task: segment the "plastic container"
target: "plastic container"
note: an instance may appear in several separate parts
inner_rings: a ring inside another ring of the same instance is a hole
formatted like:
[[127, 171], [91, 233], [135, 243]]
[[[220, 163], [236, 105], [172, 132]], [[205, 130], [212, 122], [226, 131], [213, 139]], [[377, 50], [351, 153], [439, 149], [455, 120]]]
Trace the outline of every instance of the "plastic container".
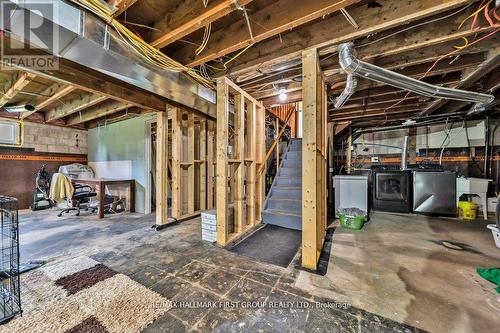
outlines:
[[339, 212], [339, 216], [340, 224], [341, 226], [348, 229], [359, 230], [363, 227], [366, 217], [365, 215], [355, 216], [350, 216], [340, 213]]
[[459, 201], [458, 206], [458, 215], [460, 219], [465, 220], [472, 220], [476, 219], [477, 215], [477, 210], [478, 206], [477, 204], [473, 202], [463, 201]]
[[490, 224], [486, 226], [488, 227], [487, 228], [491, 230], [493, 235], [494, 240], [497, 247], [500, 248], [500, 232], [497, 225], [495, 224]]

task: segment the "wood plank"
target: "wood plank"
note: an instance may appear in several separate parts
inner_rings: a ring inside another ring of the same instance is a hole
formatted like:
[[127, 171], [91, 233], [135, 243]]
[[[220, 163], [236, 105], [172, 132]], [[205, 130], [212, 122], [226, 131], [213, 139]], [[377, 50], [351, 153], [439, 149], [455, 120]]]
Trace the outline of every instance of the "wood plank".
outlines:
[[[276, 175], [280, 174], [279, 173], [280, 155], [280, 150], [279, 139], [278, 141], [276, 151], [276, 157], [275, 155], [276, 161]], [[279, 119], [280, 118], [276, 117], [275, 122], [275, 139], [278, 139], [279, 129]], [[285, 124], [284, 126], [286, 126]]]
[[117, 17], [123, 13], [134, 4], [138, 1], [136, 0], [112, 0], [108, 1], [110, 5], [116, 8], [117, 9], [113, 12], [112, 17]]
[[256, 103], [249, 102], [246, 121], [247, 132], [247, 136], [246, 140], [248, 148], [247, 149], [247, 159], [250, 160], [247, 167], [246, 184], [246, 194], [247, 216], [247, 224], [254, 225], [256, 221], [256, 208], [255, 204], [256, 186], [256, 177], [257, 171], [256, 164], [256, 126], [255, 122], [256, 116]]
[[244, 183], [246, 166], [244, 162], [245, 156], [245, 147], [244, 149], [245, 142], [244, 138], [245, 124], [245, 98], [240, 94], [236, 94], [234, 97], [234, 145], [233, 147], [235, 159], [241, 163], [233, 164], [233, 168], [235, 168], [235, 172], [234, 176], [235, 180], [234, 197], [234, 231], [237, 233], [241, 233], [244, 231], [244, 227], [246, 223], [246, 216], [244, 216], [245, 209], [244, 194]]
[[98, 95], [92, 93], [85, 93], [76, 98], [61, 105], [57, 106], [50, 110], [45, 114], [45, 122], [51, 122], [70, 115], [84, 110], [104, 101], [108, 99], [106, 96]]
[[215, 125], [213, 121], [207, 119], [207, 142], [206, 165], [207, 191], [207, 209], [212, 209], [214, 205], [214, 191], [215, 187], [214, 174], [214, 163], [215, 141]]
[[437, 2], [433, 0], [411, 1], [403, 2], [396, 0], [378, 0], [381, 7], [373, 8], [361, 6], [350, 9], [349, 13], [358, 21], [359, 30], [346, 23], [339, 26], [339, 22], [345, 22], [345, 18], [339, 13], [327, 18], [268, 40], [253, 47], [233, 61], [227, 71], [219, 73], [222, 75], [235, 75], [286, 62], [300, 59], [302, 50], [311, 47], [320, 48], [347, 42], [405, 24], [449, 10], [469, 3], [469, 0], [446, 0]]
[[[256, 146], [255, 159], [259, 164], [259, 168], [266, 164], [265, 159], [266, 150], [265, 143], [265, 137], [266, 139], [265, 130], [265, 110], [261, 105], [256, 105], [255, 120], [255, 135]], [[256, 177], [255, 196], [255, 219], [256, 223], [262, 223], [262, 214], [263, 204], [265, 196], [265, 178], [264, 173], [257, 173]]]
[[217, 79], [217, 125], [216, 136], [217, 134], [216, 149], [217, 154], [216, 163], [216, 192], [217, 190], [216, 201], [217, 229], [217, 244], [224, 247], [228, 241], [228, 195], [227, 191], [228, 173], [227, 155], [228, 143], [229, 104], [229, 89], [225, 79]]
[[[154, 28], [160, 30], [152, 32], [152, 37], [153, 41], [150, 43], [153, 47], [162, 48], [190, 34], [195, 31], [208, 25], [226, 15], [230, 13], [236, 9], [235, 0], [218, 0], [210, 1], [207, 7], [203, 7], [203, 2], [199, 0], [189, 0], [187, 1], [182, 1], [173, 13], [154, 23]], [[253, 0], [238, 0], [239, 6], [244, 6]]]
[[49, 97], [34, 105], [35, 106], [35, 110], [31, 112], [25, 112], [21, 114], [21, 119], [24, 119], [30, 115], [56, 102], [61, 98], [74, 91], [76, 88], [72, 86], [65, 86], [59, 83], [55, 83], [44, 90], [39, 94], [45, 96], [49, 96]]
[[207, 209], [207, 119], [200, 119], [199, 147], [199, 158], [203, 160], [201, 162], [199, 165], [199, 186], [200, 210], [203, 211]]
[[280, 0], [272, 3], [255, 12], [249, 12], [249, 18], [253, 33], [253, 39], [247, 30], [240, 21], [236, 22], [229, 26], [217, 31], [212, 34], [210, 42], [202, 53], [196, 56], [195, 51], [197, 47], [189, 44], [174, 54], [174, 58], [190, 67], [193, 67], [224, 56], [253, 44], [274, 36], [303, 24], [322, 17], [354, 3], [360, 2], [357, 0], [318, 0], [306, 2], [299, 0]]
[[7, 86], [2, 96], [0, 96], [0, 108], [6, 104], [13, 98], [29, 84], [36, 76], [34, 74], [26, 72], [21, 72], [17, 77], [9, 86]]
[[168, 188], [168, 178], [167, 174], [168, 162], [168, 116], [167, 112], [159, 112], [157, 115], [156, 142], [156, 208], [156, 225], [168, 224], [167, 206]]
[[182, 203], [183, 199], [182, 192], [182, 171], [181, 167], [182, 155], [182, 113], [180, 108], [174, 107], [172, 110], [172, 181], [172, 217], [179, 218], [182, 214]]
[[190, 164], [188, 167], [188, 183], [187, 187], [188, 197], [188, 204], [187, 202], [188, 214], [195, 212], [195, 167], [196, 167], [194, 162], [195, 158], [195, 126], [194, 121], [195, 115], [191, 111], [188, 115], [188, 161]]
[[110, 100], [86, 110], [73, 114], [68, 117], [66, 121], [66, 125], [70, 126], [86, 122], [97, 118], [104, 117], [125, 109], [130, 108], [134, 105], [128, 104], [122, 102]]

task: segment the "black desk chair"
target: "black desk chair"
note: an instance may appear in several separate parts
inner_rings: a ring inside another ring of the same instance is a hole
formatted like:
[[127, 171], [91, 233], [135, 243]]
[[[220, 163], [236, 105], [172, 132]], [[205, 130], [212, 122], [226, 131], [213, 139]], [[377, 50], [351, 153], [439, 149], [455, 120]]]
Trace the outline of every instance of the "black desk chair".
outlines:
[[62, 210], [58, 215], [58, 217], [61, 217], [63, 213], [68, 213], [71, 211], [76, 211], [75, 216], [79, 216], [81, 209], [87, 210], [91, 209], [91, 212], [94, 213], [98, 210], [98, 207], [90, 207], [90, 198], [95, 197], [96, 194], [91, 186], [78, 184], [73, 184], [74, 192], [72, 198], [69, 200], [67, 200], [71, 206], [71, 207]]

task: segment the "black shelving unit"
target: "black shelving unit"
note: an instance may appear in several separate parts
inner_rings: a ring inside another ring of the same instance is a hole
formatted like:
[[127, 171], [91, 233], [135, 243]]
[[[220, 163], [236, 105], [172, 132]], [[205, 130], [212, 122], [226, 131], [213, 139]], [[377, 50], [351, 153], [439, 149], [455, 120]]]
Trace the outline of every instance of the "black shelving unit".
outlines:
[[0, 280], [1, 278], [0, 291], [0, 323], [5, 322], [21, 312], [20, 288], [19, 267], [19, 243], [18, 204], [17, 199], [0, 195], [0, 200], [1, 240], [0, 249], [1, 253]]

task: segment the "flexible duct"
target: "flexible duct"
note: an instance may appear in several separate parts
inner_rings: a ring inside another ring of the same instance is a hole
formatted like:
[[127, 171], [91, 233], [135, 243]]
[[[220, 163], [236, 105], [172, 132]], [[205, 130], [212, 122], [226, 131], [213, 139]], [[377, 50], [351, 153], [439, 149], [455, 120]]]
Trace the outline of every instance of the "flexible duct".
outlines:
[[339, 61], [342, 68], [350, 75], [354, 75], [365, 78], [429, 97], [449, 99], [475, 103], [475, 110], [484, 110], [485, 106], [494, 101], [494, 95], [485, 94], [462, 90], [437, 86], [402, 75], [397, 73], [362, 61], [357, 59], [355, 51], [352, 43], [344, 43], [339, 45], [338, 49], [339, 53]]
[[407, 168], [407, 159], [408, 145], [408, 141], [409, 137], [405, 135], [404, 139], [402, 151], [401, 162], [401, 170], [406, 170]]
[[33, 105], [29, 104], [25, 104], [25, 105], [12, 106], [4, 107], [4, 108], [7, 112], [14, 113], [31, 112], [35, 111], [35, 107]]

